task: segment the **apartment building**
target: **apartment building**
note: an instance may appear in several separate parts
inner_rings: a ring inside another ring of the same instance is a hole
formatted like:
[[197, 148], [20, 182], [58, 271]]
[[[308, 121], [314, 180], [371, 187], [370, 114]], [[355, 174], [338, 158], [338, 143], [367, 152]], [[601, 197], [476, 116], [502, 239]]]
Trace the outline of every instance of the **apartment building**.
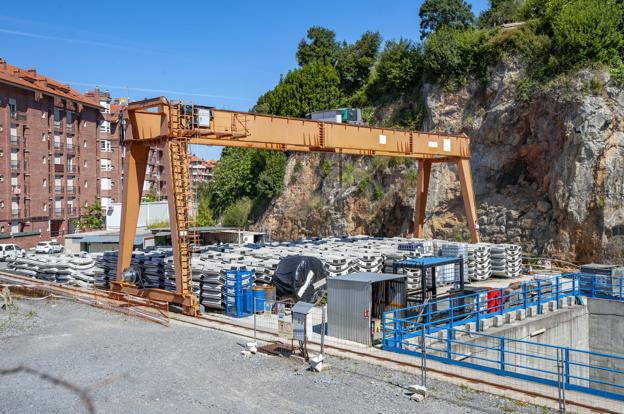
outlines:
[[193, 184], [206, 184], [212, 181], [212, 176], [213, 170], [216, 165], [216, 160], [206, 160], [200, 157], [193, 155], [190, 160], [189, 169], [190, 176]]
[[110, 92], [97, 89], [85, 93], [85, 96], [99, 103], [101, 116], [98, 125], [98, 141], [96, 147], [96, 165], [93, 167], [98, 170], [98, 180], [97, 185], [102, 206], [105, 210], [112, 203], [121, 201], [123, 182], [123, 162], [125, 155], [125, 150], [120, 142], [121, 125], [119, 118], [122, 107], [118, 100], [112, 100]]
[[102, 117], [98, 101], [54, 80], [38, 74], [35, 69], [22, 69], [8, 64], [5, 60], [0, 58], [0, 242], [7, 238], [27, 249], [40, 241], [73, 232], [80, 217], [81, 209], [100, 195], [98, 160], [99, 127]]

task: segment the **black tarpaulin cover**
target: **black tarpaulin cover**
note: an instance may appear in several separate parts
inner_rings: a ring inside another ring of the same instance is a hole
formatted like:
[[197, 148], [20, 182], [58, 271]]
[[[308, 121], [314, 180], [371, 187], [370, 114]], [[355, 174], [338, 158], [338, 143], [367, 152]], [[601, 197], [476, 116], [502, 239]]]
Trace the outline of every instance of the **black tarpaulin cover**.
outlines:
[[272, 284], [276, 286], [276, 294], [278, 299], [292, 298], [297, 301], [301, 300], [311, 303], [316, 303], [323, 295], [326, 290], [326, 272], [323, 264], [318, 258], [306, 256], [297, 255], [293, 256], [288, 256], [281, 260], [278, 265], [272, 280]]

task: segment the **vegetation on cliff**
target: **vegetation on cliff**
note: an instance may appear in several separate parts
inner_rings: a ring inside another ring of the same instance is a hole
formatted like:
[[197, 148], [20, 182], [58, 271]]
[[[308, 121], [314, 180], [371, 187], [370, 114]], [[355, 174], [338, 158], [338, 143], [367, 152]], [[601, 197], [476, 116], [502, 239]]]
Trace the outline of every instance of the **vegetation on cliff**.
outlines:
[[[357, 106], [363, 108], [366, 121], [372, 124], [413, 128], [421, 128], [422, 110], [420, 88], [427, 82], [452, 91], [472, 81], [488, 81], [496, 65], [502, 60], [518, 59], [525, 63], [526, 72], [518, 87], [518, 100], [529, 100], [552, 81], [585, 67], [608, 66], [616, 78], [624, 82], [624, 0], [491, 0], [490, 7], [477, 17], [472, 13], [470, 5], [462, 0], [425, 0], [420, 10], [421, 41], [407, 39], [389, 40], [382, 45], [381, 34], [367, 31], [354, 44], [337, 40], [334, 32], [326, 28], [312, 26], [298, 46], [296, 56], [299, 67], [282, 76], [278, 84], [259, 98], [254, 111], [278, 115], [303, 116], [308, 112], [344, 106]], [[215, 179], [210, 189], [209, 208], [222, 219], [228, 208], [246, 219], [230, 220], [245, 224], [248, 216], [282, 191], [287, 158], [281, 154], [245, 149], [225, 149], [215, 173]], [[392, 112], [378, 109], [393, 106]]]

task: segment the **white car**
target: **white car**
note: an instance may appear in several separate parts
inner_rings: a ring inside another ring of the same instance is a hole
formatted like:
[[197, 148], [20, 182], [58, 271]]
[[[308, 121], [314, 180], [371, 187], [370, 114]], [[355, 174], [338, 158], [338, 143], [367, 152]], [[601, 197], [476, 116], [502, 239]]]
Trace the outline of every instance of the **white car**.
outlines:
[[0, 260], [5, 261], [9, 258], [20, 257], [24, 257], [25, 253], [24, 249], [23, 249], [18, 246], [14, 244], [0, 244]]
[[39, 254], [40, 253], [48, 254], [55, 253], [61, 253], [63, 250], [63, 246], [61, 246], [58, 242], [52, 241], [46, 241], [42, 242], [39, 242], [35, 247], [35, 253]]

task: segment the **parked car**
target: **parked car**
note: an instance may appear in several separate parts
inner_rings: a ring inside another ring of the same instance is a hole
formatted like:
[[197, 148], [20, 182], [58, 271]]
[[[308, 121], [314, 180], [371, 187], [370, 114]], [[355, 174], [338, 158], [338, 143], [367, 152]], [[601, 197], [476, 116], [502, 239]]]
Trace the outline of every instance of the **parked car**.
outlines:
[[22, 257], [26, 254], [24, 250], [18, 246], [14, 244], [0, 244], [0, 260], [5, 261], [11, 257]]
[[45, 241], [43, 242], [39, 242], [35, 247], [35, 253], [42, 253], [47, 254], [56, 253], [60, 253], [65, 249], [58, 242], [54, 241]]

